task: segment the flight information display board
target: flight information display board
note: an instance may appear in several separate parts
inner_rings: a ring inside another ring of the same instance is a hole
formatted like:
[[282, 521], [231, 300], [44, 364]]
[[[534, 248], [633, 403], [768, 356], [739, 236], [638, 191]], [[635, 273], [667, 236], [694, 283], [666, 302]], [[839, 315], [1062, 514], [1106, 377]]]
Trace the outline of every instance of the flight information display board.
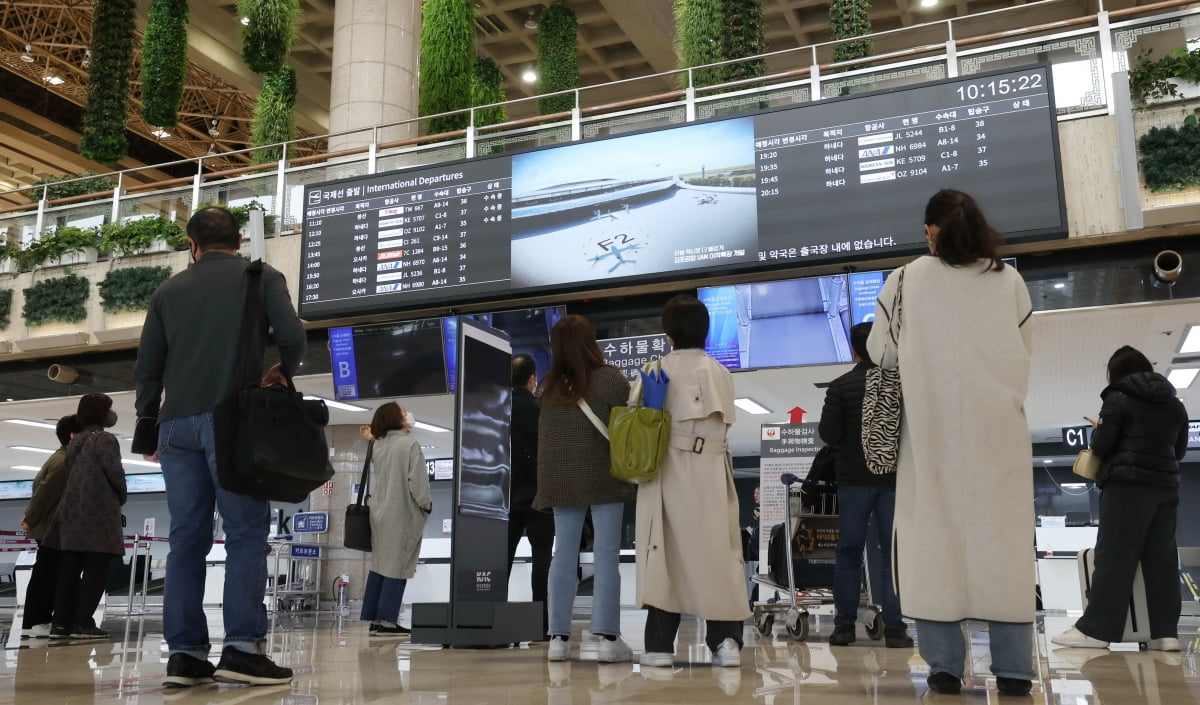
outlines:
[[843, 259], [890, 256], [920, 251], [926, 246], [921, 224], [925, 201], [936, 191], [950, 186], [972, 194], [1008, 242], [1066, 236], [1066, 225], [1050, 67], [1036, 66], [817, 102], [756, 114], [306, 186], [299, 313], [310, 319], [493, 299], [538, 292], [590, 289]]

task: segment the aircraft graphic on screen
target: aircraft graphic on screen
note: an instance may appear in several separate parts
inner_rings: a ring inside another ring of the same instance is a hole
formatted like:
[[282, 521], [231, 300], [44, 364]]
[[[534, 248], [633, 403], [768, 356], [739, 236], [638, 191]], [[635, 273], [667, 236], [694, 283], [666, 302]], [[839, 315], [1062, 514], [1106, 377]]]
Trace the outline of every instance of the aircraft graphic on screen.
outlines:
[[637, 260], [631, 259], [626, 259], [622, 254], [626, 252], [636, 252], [641, 246], [637, 244], [633, 244], [625, 247], [615, 246], [604, 253], [590, 258], [589, 261], [594, 265], [609, 257], [616, 257], [616, 262], [607, 270], [610, 274], [623, 265], [628, 264], [635, 264]]

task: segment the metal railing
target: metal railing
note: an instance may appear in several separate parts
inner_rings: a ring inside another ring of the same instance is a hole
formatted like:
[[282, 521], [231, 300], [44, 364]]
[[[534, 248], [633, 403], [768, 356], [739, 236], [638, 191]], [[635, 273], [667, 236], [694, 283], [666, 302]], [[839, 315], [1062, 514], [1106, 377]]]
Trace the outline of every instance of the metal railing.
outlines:
[[[275, 218], [273, 237], [299, 228], [304, 184], [386, 171], [697, 120], [713, 116], [817, 101], [832, 97], [947, 78], [1039, 61], [1049, 61], [1054, 71], [1059, 120], [1113, 113], [1113, 77], [1130, 67], [1129, 53], [1142, 39], [1160, 32], [1200, 26], [1200, 9], [1186, 9], [1189, 0], [1175, 0], [1021, 26], [1008, 30], [970, 34], [973, 25], [1017, 20], [1026, 13], [1048, 12], [1071, 6], [1064, 0], [1044, 0], [1026, 5], [875, 33], [867, 37], [884, 49], [874, 56], [850, 61], [832, 61], [834, 47], [859, 38], [820, 43], [750, 57], [786, 67], [763, 76], [706, 86], [696, 86], [695, 75], [700, 70], [748, 59], [683, 69], [506, 102], [497, 105], [509, 110], [551, 95], [572, 95], [574, 108], [559, 113], [519, 118], [488, 126], [475, 125], [476, 108], [407, 120], [283, 143], [285, 157], [276, 162], [205, 171], [216, 157], [226, 162], [231, 154], [253, 154], [255, 148], [114, 172], [116, 187], [98, 193], [47, 200], [50, 186], [26, 187], [0, 195], [27, 195], [41, 189], [37, 202], [0, 209], [0, 238], [28, 245], [50, 229], [67, 225], [87, 226], [157, 215], [183, 220], [202, 203], [241, 205], [257, 199]], [[605, 89], [638, 82], [651, 87], [644, 96], [627, 100], [591, 103], [588, 98]], [[417, 135], [422, 122], [445, 115], [466, 115], [466, 128], [433, 135]], [[287, 148], [315, 140], [351, 146], [289, 159]], [[137, 184], [143, 171], [188, 166], [191, 176]], [[680, 89], [662, 91], [663, 82], [679, 81]]]

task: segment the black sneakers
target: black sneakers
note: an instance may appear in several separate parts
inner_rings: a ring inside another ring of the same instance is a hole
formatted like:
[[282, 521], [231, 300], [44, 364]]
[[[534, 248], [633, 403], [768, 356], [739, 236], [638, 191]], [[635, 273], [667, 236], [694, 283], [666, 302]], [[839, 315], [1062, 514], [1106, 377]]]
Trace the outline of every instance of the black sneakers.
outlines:
[[943, 671], [939, 671], [930, 675], [927, 679], [927, 683], [931, 690], [940, 694], [957, 694], [961, 693], [961, 679], [955, 677], [949, 673]]
[[69, 634], [70, 638], [75, 639], [108, 639], [110, 635], [109, 631], [93, 626], [77, 627], [71, 630]]
[[222, 655], [213, 675], [214, 679], [219, 682], [250, 685], [278, 685], [287, 684], [292, 681], [293, 673], [292, 669], [277, 666], [269, 657], [261, 654], [243, 652], [229, 645], [222, 650]]
[[907, 627], [903, 624], [885, 626], [884, 637], [886, 648], [912, 648], [914, 645], [914, 641], [907, 633]]
[[167, 674], [163, 681], [164, 686], [170, 688], [181, 688], [204, 684], [212, 681], [216, 668], [209, 661], [198, 659], [186, 653], [175, 653], [170, 656], [167, 665]]
[[371, 623], [369, 629], [369, 636], [396, 636], [411, 635], [411, 629], [398, 625], [391, 625], [376, 623]]
[[848, 645], [854, 643], [856, 639], [855, 626], [854, 624], [835, 625], [834, 631], [830, 635], [828, 642], [830, 645], [841, 646]]
[[997, 677], [997, 684], [999, 695], [1014, 697], [1026, 697], [1031, 694], [1032, 682], [1028, 680]]

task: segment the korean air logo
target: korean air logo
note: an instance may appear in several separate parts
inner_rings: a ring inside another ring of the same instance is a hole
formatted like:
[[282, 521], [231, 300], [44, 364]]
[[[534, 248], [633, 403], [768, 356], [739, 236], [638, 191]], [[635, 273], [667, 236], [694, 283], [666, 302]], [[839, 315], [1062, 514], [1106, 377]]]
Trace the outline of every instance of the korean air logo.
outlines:
[[864, 149], [860, 149], [858, 153], [860, 159], [875, 158], [894, 154], [894, 147], [892, 144]]

